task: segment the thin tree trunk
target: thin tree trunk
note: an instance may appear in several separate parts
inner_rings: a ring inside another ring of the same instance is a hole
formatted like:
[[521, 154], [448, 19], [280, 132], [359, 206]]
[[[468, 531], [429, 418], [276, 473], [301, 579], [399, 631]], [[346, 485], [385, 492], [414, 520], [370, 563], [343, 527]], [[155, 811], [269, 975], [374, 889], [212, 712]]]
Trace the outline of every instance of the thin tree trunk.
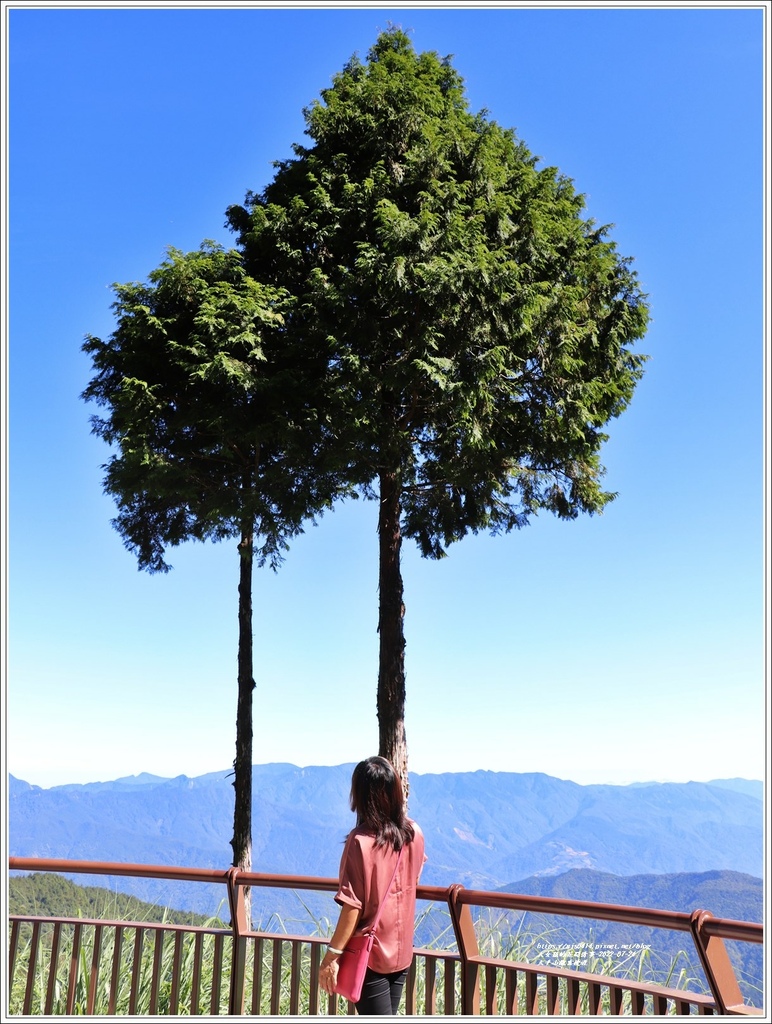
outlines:
[[379, 542], [379, 672], [377, 702], [377, 712], [379, 727], [379, 754], [391, 763], [401, 778], [407, 799], [408, 786], [407, 746], [404, 722], [405, 710], [404, 632], [403, 625], [404, 616], [403, 585], [400, 565], [401, 543], [400, 516], [400, 487], [398, 474], [393, 473], [380, 473]]
[[[233, 784], [235, 792], [233, 847], [233, 866], [245, 871], [252, 871], [252, 740], [253, 734], [252, 711], [252, 700], [255, 684], [253, 676], [252, 598], [253, 544], [253, 527], [250, 523], [243, 526], [241, 539], [238, 547], [240, 568], [239, 577], [238, 694], [236, 728], [236, 756], [234, 762], [234, 779]], [[247, 927], [251, 927], [251, 904], [249, 888], [245, 888], [244, 893]]]

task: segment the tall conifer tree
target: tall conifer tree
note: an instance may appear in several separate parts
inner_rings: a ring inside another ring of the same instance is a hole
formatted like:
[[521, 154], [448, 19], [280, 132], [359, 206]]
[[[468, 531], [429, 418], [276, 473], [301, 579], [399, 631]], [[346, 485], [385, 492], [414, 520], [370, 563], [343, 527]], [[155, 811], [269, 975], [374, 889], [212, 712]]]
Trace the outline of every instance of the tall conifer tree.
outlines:
[[310, 146], [295, 146], [294, 157], [279, 164], [268, 187], [227, 212], [252, 280], [287, 292], [284, 331], [297, 350], [328, 351], [327, 408], [350, 481], [378, 503], [380, 657], [377, 698], [380, 753], [393, 762], [407, 782], [403, 585], [399, 559], [403, 537], [414, 538], [424, 556], [438, 558], [467, 533], [510, 531], [544, 510], [565, 519], [600, 512], [614, 496], [601, 488], [604, 426], [627, 407], [646, 359], [630, 349], [645, 333], [649, 311], [628, 258], [620, 257], [607, 231], [584, 216], [584, 200], [554, 167], [543, 168], [514, 133], [468, 107], [462, 80], [449, 61], [431, 53], [416, 53], [402, 30], [383, 32], [363, 63], [354, 57], [305, 113]]
[[252, 564], [277, 566], [288, 543], [306, 521], [330, 505], [336, 480], [323, 463], [324, 425], [315, 388], [326, 366], [324, 359], [317, 366], [307, 344], [300, 362], [281, 335], [282, 292], [246, 276], [239, 253], [206, 242], [198, 251], [185, 254], [174, 249], [146, 283], [115, 285], [117, 328], [107, 340], [89, 336], [84, 345], [96, 371], [82, 396], [107, 410], [106, 415], [92, 417], [92, 430], [114, 448], [105, 469], [104, 490], [116, 500], [118, 511], [114, 524], [129, 550], [137, 554], [139, 567], [152, 572], [168, 572], [165, 550], [190, 540], [237, 540], [239, 560], [238, 605], [238, 687], [234, 773], [233, 865], [251, 871], [252, 827], [253, 673]]

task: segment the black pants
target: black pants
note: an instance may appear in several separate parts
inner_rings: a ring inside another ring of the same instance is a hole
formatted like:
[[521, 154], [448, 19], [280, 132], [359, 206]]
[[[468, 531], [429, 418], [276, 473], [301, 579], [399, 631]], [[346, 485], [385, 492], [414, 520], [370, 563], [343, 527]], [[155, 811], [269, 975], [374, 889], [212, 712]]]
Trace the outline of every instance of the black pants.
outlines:
[[368, 968], [366, 973], [361, 997], [356, 1006], [357, 1014], [362, 1015], [396, 1015], [407, 975], [408, 969], [389, 974], [378, 974]]

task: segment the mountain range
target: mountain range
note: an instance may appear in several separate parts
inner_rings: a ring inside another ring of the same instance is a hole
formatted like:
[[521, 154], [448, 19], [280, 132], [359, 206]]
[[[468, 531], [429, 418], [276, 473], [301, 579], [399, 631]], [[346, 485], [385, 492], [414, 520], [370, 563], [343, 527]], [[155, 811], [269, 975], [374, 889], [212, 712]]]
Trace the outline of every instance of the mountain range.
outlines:
[[[444, 887], [456, 882], [474, 888], [684, 911], [707, 909], [715, 915], [754, 922], [762, 919], [763, 783], [739, 778], [703, 783], [640, 783], [627, 786], [581, 785], [542, 774], [480, 772], [410, 775], [410, 813], [425, 832], [428, 859], [421, 882]], [[9, 855], [221, 868], [229, 866], [234, 795], [228, 771], [195, 777], [162, 778], [146, 774], [105, 782], [40, 788], [9, 777]], [[301, 768], [287, 763], [253, 767], [253, 869], [265, 873], [336, 877], [344, 838], [354, 821], [347, 804], [353, 765]], [[528, 932], [573, 945], [591, 939], [616, 951], [633, 942], [648, 944], [657, 972], [682, 971], [701, 973], [687, 935], [575, 918], [543, 918], [529, 914]], [[337, 912], [330, 894], [252, 888], [253, 921], [269, 930], [328, 932]], [[78, 884], [101, 886], [177, 910], [228, 917], [221, 886], [75, 874]], [[735, 942], [731, 955], [748, 999], [755, 1001], [760, 989], [762, 948]], [[424, 946], [449, 929], [446, 911], [430, 907], [419, 923], [415, 941]], [[521, 915], [511, 914], [503, 934], [519, 933]]]
[[[577, 869], [624, 875], [730, 871], [762, 877], [762, 783], [748, 780], [718, 780], [708, 783], [653, 783], [628, 786], [584, 785], [539, 774], [480, 772], [411, 775], [409, 811], [425, 832], [428, 861], [421, 881], [440, 887], [459, 882], [470, 888], [494, 890], [516, 879], [552, 877]], [[9, 851], [11, 855], [221, 868], [229, 866], [234, 792], [226, 771], [190, 778], [166, 779], [144, 774], [108, 782], [42, 788], [9, 777]], [[253, 869], [259, 872], [336, 877], [343, 840], [354, 822], [348, 804], [352, 765], [301, 768], [287, 763], [253, 767]], [[157, 897], [155, 884], [122, 879], [120, 888], [144, 899]], [[200, 905], [176, 904], [182, 909], [211, 912]]]

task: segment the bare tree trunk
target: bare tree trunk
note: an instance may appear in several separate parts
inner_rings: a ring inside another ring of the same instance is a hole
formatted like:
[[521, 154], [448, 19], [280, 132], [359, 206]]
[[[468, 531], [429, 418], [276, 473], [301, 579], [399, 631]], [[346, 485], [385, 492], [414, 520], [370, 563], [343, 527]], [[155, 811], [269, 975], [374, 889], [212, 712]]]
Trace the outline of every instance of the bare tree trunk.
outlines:
[[407, 799], [408, 784], [407, 746], [404, 722], [405, 710], [404, 632], [403, 627], [404, 614], [403, 587], [400, 564], [401, 544], [400, 513], [400, 487], [398, 475], [394, 473], [380, 473], [379, 540], [379, 673], [377, 699], [377, 712], [379, 727], [379, 754], [391, 763], [401, 778]]
[[[252, 711], [252, 698], [255, 685], [253, 674], [252, 601], [253, 542], [253, 525], [244, 524], [238, 549], [240, 562], [239, 587], [238, 689], [236, 732], [236, 756], [234, 762], [234, 779], [233, 784], [235, 792], [233, 848], [233, 866], [245, 871], [252, 870], [252, 742], [253, 734]], [[247, 928], [251, 927], [251, 904], [249, 888], [245, 888], [244, 893]]]

